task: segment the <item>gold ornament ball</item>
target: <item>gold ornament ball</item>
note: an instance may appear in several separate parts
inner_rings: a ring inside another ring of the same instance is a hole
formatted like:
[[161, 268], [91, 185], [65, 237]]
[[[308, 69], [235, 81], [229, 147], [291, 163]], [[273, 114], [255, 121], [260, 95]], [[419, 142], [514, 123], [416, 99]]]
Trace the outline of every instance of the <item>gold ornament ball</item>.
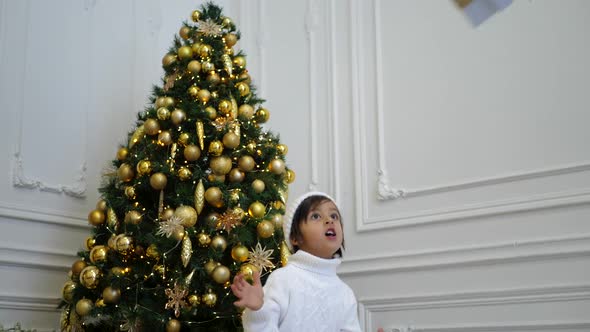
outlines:
[[250, 88], [248, 84], [244, 82], [240, 82], [236, 84], [236, 88], [237, 88], [239, 92], [241, 97], [247, 96], [250, 92]]
[[242, 171], [247, 172], [254, 170], [255, 164], [254, 158], [248, 155], [244, 155], [239, 158], [238, 162], [238, 166]]
[[270, 117], [270, 113], [267, 109], [263, 108], [259, 108], [256, 112], [256, 113], [255, 117], [257, 122], [262, 123], [266, 123], [269, 119]]
[[210, 54], [212, 50], [212, 47], [208, 45], [202, 45], [199, 50], [199, 54], [201, 57], [202, 58], [207, 58]]
[[268, 238], [272, 236], [274, 232], [274, 224], [268, 220], [264, 220], [257, 225], [257, 231], [258, 235], [262, 238]]
[[251, 78], [247, 70], [246, 70], [238, 75], [238, 79], [245, 82], [249, 84], [251, 83]]
[[177, 52], [179, 58], [183, 60], [189, 59], [192, 58], [193, 54], [191, 47], [187, 46], [183, 46], [179, 48]]
[[163, 210], [161, 216], [160, 214], [160, 219], [165, 221], [170, 219], [174, 214], [174, 209], [170, 208], [167, 208]]
[[213, 271], [211, 276], [214, 281], [220, 284], [224, 284], [225, 282], [229, 281], [230, 275], [230, 271], [226, 266], [220, 265], [213, 270]]
[[[196, 60], [193, 60], [188, 63], [187, 68], [192, 74], [198, 74], [201, 70], [201, 62]], [[194, 52], [194, 49], [193, 50]]]
[[275, 227], [276, 228], [281, 229], [283, 224], [283, 217], [281, 214], [277, 213], [278, 214], [274, 214], [271, 218], [271, 222], [272, 221]]
[[156, 173], [154, 173], [150, 178], [150, 184], [153, 189], [157, 190], [161, 190], [165, 188], [167, 184], [167, 179], [166, 175], [160, 172]]
[[111, 268], [111, 271], [110, 271], [112, 275], [119, 277], [123, 276], [125, 273], [125, 269], [121, 267], [116, 266], [116, 267]]
[[205, 192], [204, 196], [206, 201], [211, 205], [215, 206], [218, 202], [222, 200], [222, 192], [220, 188], [216, 187], [209, 187]]
[[230, 171], [229, 176], [229, 181], [233, 183], [239, 183], [243, 181], [245, 177], [245, 173], [241, 171], [241, 170], [237, 168], [234, 168]]
[[175, 104], [174, 98], [167, 96], [168, 97], [164, 97], [163, 102], [163, 106], [166, 107], [170, 108], [174, 106]]
[[221, 81], [221, 77], [214, 71], [211, 71], [207, 77], [207, 82], [208, 82], [213, 85], [217, 84]]
[[210, 290], [205, 294], [202, 297], [202, 299], [203, 303], [209, 307], [214, 307], [216, 303], [217, 299], [217, 295]]
[[199, 89], [197, 86], [192, 86], [187, 89], [187, 93], [191, 96], [195, 98], [197, 97]]
[[155, 135], [159, 133], [160, 128], [159, 124], [157, 120], [152, 118], [150, 118], [145, 121], [144, 126], [145, 133], [149, 135]]
[[173, 124], [178, 125], [182, 123], [186, 118], [186, 113], [182, 110], [177, 108], [171, 113], [171, 117], [170, 117]]
[[128, 182], [132, 180], [134, 176], [134, 172], [132, 167], [128, 164], [124, 163], [119, 166], [117, 173], [119, 179], [123, 182]]
[[199, 159], [201, 155], [201, 151], [199, 147], [195, 145], [191, 144], [185, 147], [183, 152], [184, 156], [187, 161], [195, 161]]
[[76, 313], [80, 316], [84, 316], [88, 315], [91, 311], [93, 309], [94, 305], [92, 301], [84, 298], [84, 299], [79, 300], [76, 304], [75, 309]]
[[122, 147], [118, 149], [116, 156], [117, 160], [123, 161], [124, 160], [127, 158], [129, 152], [127, 148], [123, 147]]
[[222, 141], [224, 146], [230, 149], [234, 149], [239, 146], [240, 142], [240, 137], [235, 133], [231, 131], [230, 131], [225, 134], [224, 133], [223, 139]]
[[197, 94], [197, 97], [201, 102], [206, 103], [208, 102], [211, 97], [211, 95], [210, 91], [206, 89], [201, 89], [203, 90], [199, 90]]
[[217, 235], [211, 240], [210, 247], [218, 251], [223, 252], [227, 247], [227, 243], [226, 239], [222, 236], [221, 235]]
[[194, 54], [199, 54], [199, 51], [202, 45], [202, 44], [197, 42], [197, 43], [192, 44], [191, 47], [192, 49]]
[[205, 220], [206, 224], [213, 228], [216, 228], [218, 219], [219, 219], [220, 215], [219, 213], [215, 212], [211, 212], [211, 213], [206, 216], [205, 215]]
[[252, 119], [254, 115], [254, 109], [251, 105], [247, 104], [242, 104], [238, 109], [238, 117], [243, 120], [247, 120], [245, 121]]
[[295, 180], [295, 172], [292, 170], [287, 170], [286, 174], [285, 175], [285, 182], [289, 184], [294, 182]]
[[83, 269], [87, 266], [87, 263], [83, 260], [76, 260], [72, 265], [71, 270], [74, 277], [79, 277], [79, 275]]
[[105, 303], [109, 304], [113, 304], [119, 302], [121, 296], [121, 292], [120, 289], [109, 286], [108, 286], [103, 290], [102, 295], [104, 302]]
[[125, 196], [130, 199], [135, 199], [136, 196], [135, 189], [133, 186], [129, 186], [125, 187]]
[[183, 240], [183, 239], [186, 234], [184, 230], [185, 229], [178, 229], [174, 232], [173, 232], [172, 236], [176, 241], [180, 241]]
[[275, 174], [279, 175], [285, 172], [285, 164], [283, 160], [281, 159], [276, 158], [272, 160], [271, 161], [268, 166], [269, 171]]
[[176, 55], [172, 54], [166, 54], [162, 59], [162, 63], [164, 67], [167, 67], [171, 65], [175, 62], [176, 62]]
[[247, 151], [252, 154], [254, 154], [255, 153], [257, 148], [257, 144], [254, 142], [249, 142], [246, 146]]
[[223, 38], [225, 40], [225, 44], [229, 47], [232, 47], [238, 42], [237, 35], [232, 33], [228, 33], [224, 35]]
[[98, 226], [104, 223], [106, 217], [104, 212], [100, 210], [96, 209], [91, 211], [88, 215], [88, 220], [90, 224], [94, 226]]
[[199, 233], [197, 237], [197, 239], [199, 246], [204, 247], [208, 247], [211, 242], [211, 239], [209, 235], [205, 233]]
[[132, 237], [121, 234], [120, 236], [117, 236], [116, 243], [116, 250], [121, 254], [128, 254], [133, 248], [133, 239]]
[[232, 162], [230, 157], [223, 155], [225, 156], [213, 157], [210, 162], [210, 166], [215, 175], [223, 175], [228, 174], [231, 170], [232, 166]]
[[256, 218], [261, 218], [265, 215], [266, 211], [264, 204], [258, 201], [254, 201], [249, 207], [248, 212], [251, 217]]
[[192, 175], [192, 173], [189, 169], [185, 167], [181, 167], [178, 171], [178, 176], [181, 181], [185, 181], [190, 179]]
[[[209, 174], [207, 178], [211, 183], [216, 182], [224, 183], [225, 181], [225, 175], [217, 175], [213, 173], [211, 174]], [[223, 206], [223, 202], [221, 201], [220, 201], [216, 203], [218, 204], [213, 205], [216, 207], [220, 207]]]
[[223, 16], [222, 19], [222, 26], [227, 28], [231, 27], [231, 26], [233, 23], [231, 19], [229, 17]]
[[217, 113], [216, 109], [211, 106], [207, 106], [209, 107], [205, 108], [205, 112], [207, 116], [210, 120], [215, 120], [217, 117]]
[[208, 61], [203, 61], [201, 65], [202, 66], [201, 70], [206, 73], [209, 72], [214, 71], [215, 69], [215, 67], [213, 63]]
[[276, 201], [274, 202], [273, 203], [273, 207], [275, 210], [282, 211], [285, 209], [285, 206], [283, 202], [281, 201]]
[[106, 247], [103, 245], [97, 245], [91, 250], [89, 255], [91, 263], [96, 263], [103, 262], [107, 260], [108, 251], [108, 247]]
[[212, 260], [209, 260], [208, 262], [204, 264], [204, 268], [207, 274], [210, 276], [216, 267], [222, 265], [218, 262], [216, 262]]
[[232, 259], [237, 262], [241, 263], [247, 260], [249, 256], [249, 251], [246, 247], [242, 245], [238, 245], [238, 246], [233, 247], [231, 253]]
[[219, 102], [218, 109], [222, 114], [226, 115], [230, 113], [231, 111], [232, 105], [230, 101], [228, 100], [223, 100]]
[[288, 153], [288, 149], [287, 145], [283, 144], [278, 144], [276, 147], [279, 154], [284, 156], [285, 155]]
[[246, 66], [246, 61], [245, 57], [241, 56], [238, 56], [233, 59], [233, 64], [236, 66], [240, 68], [242, 68]]
[[180, 37], [185, 40], [189, 39], [190, 37], [190, 33], [191, 29], [189, 27], [185, 26], [184, 26], [180, 28], [179, 33]]
[[172, 137], [171, 133], [167, 130], [163, 131], [158, 135], [158, 142], [159, 144], [165, 146], [170, 146], [168, 145], [172, 144]]
[[155, 104], [156, 108], [165, 107], [165, 97], [158, 97], [155, 102]]
[[95, 238], [91, 236], [87, 237], [87, 238], [85, 242], [86, 248], [89, 250], [93, 248], [96, 242]]
[[187, 205], [182, 205], [178, 207], [177, 207], [174, 213], [174, 215], [178, 218], [182, 220], [181, 223], [184, 227], [191, 227], [195, 225], [197, 221], [197, 214], [196, 210], [192, 207]]
[[214, 156], [219, 156], [222, 154], [223, 150], [224, 147], [222, 142], [218, 140], [215, 140], [210, 143], [208, 151], [209, 153], [210, 154]]
[[188, 296], [188, 301], [191, 306], [194, 307], [198, 306], [200, 303], [200, 299], [198, 295], [196, 294], [192, 294]]
[[136, 169], [139, 175], [145, 175], [151, 173], [152, 169], [151, 166], [151, 162], [148, 160], [143, 160], [137, 163]]
[[130, 224], [136, 225], [140, 223], [141, 222], [143, 217], [141, 213], [140, 212], [135, 210], [131, 210], [126, 213], [124, 219], [125, 223]]
[[247, 281], [252, 282], [253, 280], [253, 274], [257, 272], [260, 272], [258, 268], [252, 264], [248, 263], [240, 265], [240, 272], [238, 273], [242, 274]]
[[170, 116], [170, 111], [165, 107], [160, 107], [157, 111], [157, 118], [160, 120], [167, 120]]
[[78, 285], [74, 282], [70, 280], [67, 280], [62, 289], [62, 298], [67, 302], [71, 304], [74, 298], [74, 293], [77, 286]]
[[153, 244], [150, 244], [146, 250], [146, 256], [152, 259], [156, 259], [155, 260], [159, 259], [160, 255], [160, 254], [156, 245], [152, 243]]
[[116, 242], [118, 235], [112, 234], [111, 235], [108, 240], [107, 245], [110, 249], [116, 250]]
[[265, 185], [264, 181], [260, 180], [261, 179], [257, 179], [253, 181], [251, 185], [253, 189], [256, 193], [262, 193], [265, 189]]
[[104, 212], [107, 210], [107, 204], [105, 200], [104, 199], [100, 199], [97, 203], [96, 205], [96, 209], [100, 210]]
[[98, 285], [100, 277], [100, 270], [95, 266], [91, 265], [84, 268], [80, 274], [80, 283], [85, 287], [89, 289], [94, 289]]
[[194, 22], [198, 22], [200, 19], [202, 15], [202, 13], [198, 10], [194, 10], [191, 15], [191, 18]]
[[166, 332], [180, 332], [181, 330], [182, 325], [181, 322], [175, 319], [170, 319], [166, 324]]
[[178, 142], [179, 143], [184, 146], [187, 144], [190, 139], [190, 135], [187, 133], [182, 133], [179, 135]]
[[245, 217], [245, 213], [243, 209], [239, 207], [235, 207], [233, 210], [233, 213], [237, 215], [237, 217], [241, 220]]

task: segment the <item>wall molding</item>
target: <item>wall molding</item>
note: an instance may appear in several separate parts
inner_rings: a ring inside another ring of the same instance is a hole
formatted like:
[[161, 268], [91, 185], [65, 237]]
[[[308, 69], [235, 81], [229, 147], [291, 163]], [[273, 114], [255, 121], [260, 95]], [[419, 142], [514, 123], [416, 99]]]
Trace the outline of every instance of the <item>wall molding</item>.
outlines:
[[77, 228], [89, 230], [92, 228], [88, 223], [86, 216], [82, 216], [62, 211], [40, 208], [33, 208], [0, 201], [0, 217], [5, 217], [29, 221], [39, 222], [49, 224], [57, 225], [70, 228]]
[[317, 71], [316, 66], [317, 51], [315, 46], [317, 38], [317, 32], [319, 24], [319, 6], [317, 1], [307, 0], [307, 8], [305, 16], [305, 26], [308, 54], [309, 80], [308, 84], [309, 104], [310, 146], [309, 144], [310, 156], [311, 178], [308, 186], [308, 190], [317, 192], [319, 183], [318, 166], [318, 148], [319, 144], [318, 139], [317, 113], [318, 105], [318, 99], [317, 95], [318, 85], [314, 75]]
[[337, 110], [339, 109], [338, 99], [338, 91], [336, 82], [338, 82], [338, 71], [336, 57], [337, 52], [336, 47], [336, 4], [335, 0], [330, 0], [327, 5], [329, 6], [327, 18], [329, 29], [329, 40], [328, 57], [330, 61], [329, 70], [330, 84], [328, 92], [329, 96], [328, 107], [330, 111], [329, 116], [330, 130], [331, 138], [330, 142], [331, 146], [331, 160], [329, 163], [331, 166], [332, 174], [329, 188], [336, 201], [340, 201], [340, 181], [341, 167], [339, 131], [339, 114]]
[[25, 268], [43, 270], [66, 272], [70, 270], [72, 264], [78, 257], [75, 253], [41, 249], [36, 250], [19, 248], [4, 247], [0, 247], [0, 266]]
[[[366, 332], [377, 330], [371, 326], [373, 321], [372, 317], [373, 313], [406, 310], [426, 310], [446, 308], [517, 304], [528, 304], [552, 302], [563, 302], [585, 300], [590, 300], [590, 284], [583, 284], [579, 285], [557, 285], [535, 288], [502, 289], [470, 292], [460, 292], [420, 295], [401, 297], [387, 297], [359, 299], [359, 308], [361, 325], [365, 327]], [[401, 326], [390, 328], [389, 331], [407, 332], [462, 331], [530, 331], [532, 327], [544, 330], [554, 330], [559, 327], [563, 329], [582, 328], [590, 327], [590, 321], [560, 322], [545, 322], [517, 323], [486, 325], [459, 325], [437, 326]]]
[[0, 309], [13, 310], [23, 310], [39, 312], [39, 311], [46, 312], [60, 312], [61, 310], [56, 308], [62, 300], [58, 298], [42, 297], [31, 297], [8, 295], [4, 294], [0, 294]]
[[431, 270], [451, 267], [456, 268], [472, 266], [478, 266], [549, 260], [590, 256], [590, 234], [582, 234], [573, 236], [555, 237], [513, 242], [506, 242], [493, 244], [468, 246], [435, 250], [430, 250], [403, 252], [391, 255], [370, 255], [345, 259], [338, 272], [343, 277], [407, 271]]

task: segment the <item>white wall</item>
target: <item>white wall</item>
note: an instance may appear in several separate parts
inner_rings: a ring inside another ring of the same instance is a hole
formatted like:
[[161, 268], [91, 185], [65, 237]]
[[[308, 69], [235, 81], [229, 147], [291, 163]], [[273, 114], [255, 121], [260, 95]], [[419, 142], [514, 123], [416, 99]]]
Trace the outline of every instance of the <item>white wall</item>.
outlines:
[[[400, 331], [588, 331], [590, 306], [590, 189], [589, 111], [590, 43], [588, 39], [590, 3], [583, 1], [518, 1], [474, 30], [451, 1], [326, 0], [322, 1], [227, 1], [219, 2], [239, 25], [253, 78], [272, 115], [268, 125], [289, 147], [288, 164], [298, 173], [290, 195], [295, 196], [310, 188], [331, 192], [340, 202], [345, 216], [346, 252], [341, 274], [357, 293], [364, 330], [373, 331], [379, 326]], [[53, 310], [70, 264], [89, 232], [85, 218], [96, 202], [100, 175], [146, 101], [152, 84], [161, 77], [160, 60], [181, 23], [198, 4], [193, 1], [51, 1], [0, 1], [0, 105], [6, 139], [0, 141], [4, 161], [0, 167], [0, 251], [0, 324], [8, 326], [20, 320], [26, 328], [45, 330], [57, 327], [58, 313]]]

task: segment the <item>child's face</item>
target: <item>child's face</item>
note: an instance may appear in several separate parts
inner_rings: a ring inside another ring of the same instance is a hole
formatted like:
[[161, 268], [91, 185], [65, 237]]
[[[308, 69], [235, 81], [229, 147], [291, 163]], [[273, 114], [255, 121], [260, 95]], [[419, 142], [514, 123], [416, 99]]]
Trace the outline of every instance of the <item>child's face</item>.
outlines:
[[304, 222], [300, 224], [301, 238], [292, 240], [292, 244], [297, 246], [302, 250], [319, 257], [328, 259], [332, 258], [335, 252], [341, 247], [343, 240], [343, 234], [339, 212], [335, 204], [331, 200], [327, 200], [318, 204], [310, 210]]

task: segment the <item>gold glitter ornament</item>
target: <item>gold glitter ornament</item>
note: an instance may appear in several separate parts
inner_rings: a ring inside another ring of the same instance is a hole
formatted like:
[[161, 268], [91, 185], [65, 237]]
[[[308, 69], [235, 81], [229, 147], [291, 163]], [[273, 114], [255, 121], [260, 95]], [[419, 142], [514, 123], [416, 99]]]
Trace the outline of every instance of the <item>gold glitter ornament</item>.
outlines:
[[179, 135], [178, 142], [180, 145], [185, 146], [187, 145], [190, 139], [190, 135], [187, 133], [182, 133]]
[[157, 116], [159, 120], [167, 120], [170, 116], [170, 110], [169, 112], [168, 108], [162, 107], [157, 110]]
[[277, 144], [276, 148], [278, 153], [283, 156], [287, 154], [288, 153], [288, 149], [287, 145], [283, 144]]
[[197, 185], [195, 191], [194, 197], [194, 201], [195, 209], [199, 215], [202, 211], [204, 207], [205, 201], [205, 196], [204, 198], [205, 191], [203, 183], [201, 179]]
[[182, 241], [181, 258], [182, 263], [184, 267], [187, 267], [190, 262], [190, 259], [192, 255], [192, 243], [189, 237], [185, 235]]
[[276, 228], [281, 229], [283, 224], [283, 217], [281, 214], [277, 213], [273, 215], [272, 216], [270, 220], [271, 220], [275, 227]]
[[230, 77], [232, 74], [232, 70], [233, 66], [231, 58], [228, 54], [223, 54], [221, 57], [224, 68], [224, 69]]
[[222, 154], [223, 150], [224, 147], [222, 142], [217, 140], [215, 140], [211, 142], [208, 149], [209, 154], [213, 155], [214, 156], [219, 156]]
[[145, 175], [151, 173], [152, 170], [151, 163], [149, 160], [142, 160], [136, 164], [136, 169], [139, 175]]
[[280, 247], [280, 254], [281, 266], [283, 266], [283, 267], [287, 265], [290, 254], [290, 252], [287, 245], [284, 241], [282, 241]]
[[200, 299], [198, 295], [196, 294], [192, 294], [188, 296], [188, 301], [191, 306], [194, 307], [198, 306], [200, 303]]
[[174, 214], [174, 209], [170, 208], [167, 208], [163, 210], [160, 216], [160, 219], [164, 221], [170, 219]]
[[223, 36], [226, 46], [231, 47], [232, 47], [237, 43], [238, 39], [237, 40], [237, 35], [233, 33], [227, 33]]
[[203, 150], [204, 148], [204, 126], [203, 122], [199, 121], [197, 121], [196, 126], [197, 135], [199, 142], [200, 149]]
[[117, 228], [118, 224], [118, 219], [115, 212], [112, 208], [109, 208], [107, 211], [107, 215], [106, 219], [107, 221], [107, 225], [110, 229], [114, 230]]
[[160, 126], [157, 120], [155, 119], [150, 118], [145, 121], [143, 125], [144, 127], [145, 133], [148, 135], [155, 135], [159, 133], [160, 127]]
[[288, 169], [286, 173], [285, 174], [285, 182], [288, 184], [293, 183], [295, 180], [295, 172], [292, 170]]
[[218, 109], [222, 114], [226, 115], [230, 113], [231, 111], [231, 101], [227, 100], [223, 100], [219, 102]]
[[209, 235], [204, 233], [199, 233], [197, 236], [197, 240], [200, 247], [208, 247], [211, 241], [211, 239]]
[[200, 19], [202, 15], [202, 13], [198, 10], [194, 10], [191, 15], [191, 18], [194, 22], [198, 22]]
[[156, 245], [152, 243], [153, 244], [150, 244], [146, 250], [146, 256], [152, 259], [157, 260], [160, 258], [160, 254]]
[[199, 54], [201, 57], [202, 58], [208, 58], [212, 51], [213, 50], [211, 46], [204, 44], [206, 45], [202, 45], [199, 50]]
[[231, 171], [232, 163], [231, 158], [227, 156], [223, 155], [221, 156], [211, 158], [210, 165], [211, 169], [215, 175], [224, 175], [230, 172]]
[[[215, 85], [219, 83], [221, 81], [221, 77], [215, 71], [211, 71], [207, 77], [206, 81], [212, 85]], [[213, 99], [214, 97], [213, 96], [213, 92], [212, 95]]]
[[185, 227], [191, 227], [195, 225], [197, 221], [197, 216], [198, 218], [197, 212], [193, 207], [186, 205], [182, 205], [178, 207], [177, 207], [174, 213], [174, 215], [178, 218], [182, 220], [181, 224]]
[[253, 118], [255, 112], [253, 107], [251, 105], [247, 104], [242, 104], [244, 105], [239, 106], [238, 110], [238, 114], [239, 118], [245, 121], [247, 121]]
[[181, 167], [178, 171], [178, 176], [181, 181], [185, 181], [190, 179], [192, 175], [191, 171], [187, 168], [185, 167]]
[[253, 274], [260, 271], [257, 267], [252, 264], [248, 263], [247, 263], [240, 265], [240, 272], [247, 281], [252, 282], [253, 280]]
[[120, 254], [125, 255], [129, 254], [134, 248], [133, 246], [134, 242], [132, 237], [122, 234], [116, 237], [116, 249]]
[[247, 96], [249, 93], [250, 95], [250, 88], [248, 84], [244, 82], [240, 82], [236, 84], [236, 89], [237, 87], [238, 91], [242, 97]]
[[211, 72], [215, 70], [215, 67], [213, 63], [208, 61], [203, 61], [201, 64], [201, 68], [202, 72], [206, 73]]
[[244, 68], [246, 65], [246, 61], [245, 57], [241, 56], [236, 56], [233, 60], [234, 65], [240, 68]]

